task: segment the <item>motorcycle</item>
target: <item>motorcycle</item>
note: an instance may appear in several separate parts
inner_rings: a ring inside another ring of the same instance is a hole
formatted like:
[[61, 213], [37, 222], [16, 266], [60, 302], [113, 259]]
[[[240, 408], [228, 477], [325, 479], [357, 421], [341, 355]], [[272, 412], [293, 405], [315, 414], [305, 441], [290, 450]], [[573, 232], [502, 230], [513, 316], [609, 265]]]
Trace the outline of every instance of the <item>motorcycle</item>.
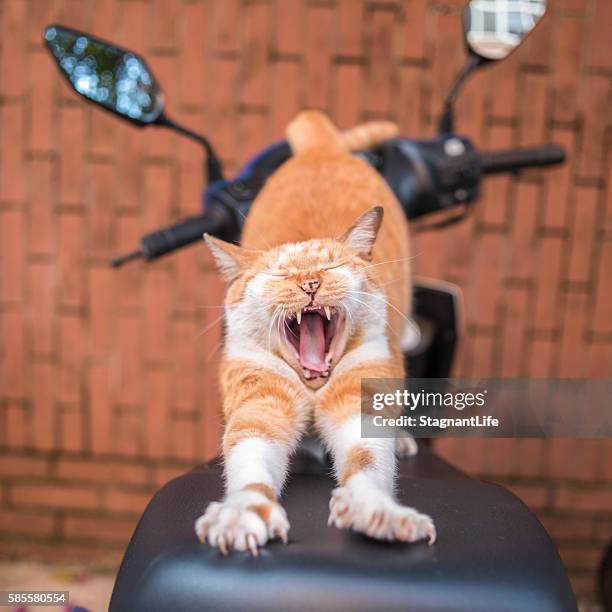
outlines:
[[[504, 173], [518, 174], [522, 169], [557, 165], [565, 161], [564, 149], [554, 145], [487, 152], [478, 150], [468, 136], [455, 134], [454, 105], [464, 83], [475, 72], [510, 55], [535, 27], [547, 8], [544, 0], [498, 3], [492, 0], [471, 0], [464, 12], [464, 29], [468, 59], [446, 97], [436, 137], [426, 139], [394, 138], [368, 151], [354, 152], [381, 174], [400, 202], [408, 219], [422, 232], [440, 229], [465, 220], [480, 197], [481, 181], [489, 175]], [[201, 240], [204, 233], [237, 242], [250, 207], [268, 178], [292, 155], [286, 140], [273, 144], [247, 163], [234, 178], [225, 177], [221, 160], [209, 139], [168, 117], [162, 91], [144, 57], [83, 32], [55, 24], [45, 28], [44, 43], [70, 86], [88, 101], [138, 127], [159, 126], [173, 130], [201, 144], [205, 152], [205, 182], [199, 214], [144, 236], [135, 251], [115, 257], [109, 264], [117, 268], [138, 258], [150, 262]], [[454, 579], [437, 585], [443, 598], [428, 598], [424, 589], [435, 584], [422, 576], [406, 587], [394, 573], [397, 548], [388, 553], [368, 542], [367, 547], [384, 569], [381, 576], [364, 578], [358, 564], [349, 571], [346, 564], [353, 545], [355, 560], [363, 555], [364, 542], [337, 544], [346, 554], [325, 560], [341, 583], [359, 591], [359, 579], [368, 583], [375, 598], [363, 595], [363, 599], [334, 594], [336, 604], [323, 603], [310, 593], [308, 609], [401, 610], [404, 599], [393, 598], [382, 584], [391, 570], [391, 584], [429, 609], [499, 609], [500, 600], [481, 587], [484, 579], [497, 586], [512, 578], [521, 585], [523, 599], [511, 609], [575, 610], [575, 602], [554, 546], [526, 508], [494, 494], [426, 450], [404, 472], [425, 480], [440, 478], [462, 482], [459, 499], [472, 499], [489, 508], [501, 503], [515, 508], [516, 516], [508, 537], [517, 540], [523, 562], [498, 565], [500, 577], [477, 563], [487, 557], [481, 549], [461, 572], [469, 588], [479, 591], [471, 596]], [[211, 551], [203, 552], [186, 532], [194, 522], [188, 518], [169, 535], [160, 522], [160, 515], [177, 512], [168, 505], [173, 498], [189, 499], [187, 506], [193, 506], [194, 488], [208, 490], [212, 501], [219, 487], [219, 466], [212, 465], [178, 479], [157, 493], [143, 517], [126, 553], [111, 602], [111, 610], [213, 609], [240, 610], [246, 600], [252, 609], [304, 609], [286, 594], [274, 601], [262, 594], [239, 561], [232, 564], [231, 579], [246, 581], [249, 597], [240, 598]], [[450, 375], [460, 330], [460, 292], [453, 284], [416, 280], [414, 294], [414, 327], [403, 341], [408, 371], [417, 378], [445, 378]], [[304, 585], [318, 588], [310, 578], [316, 570], [311, 563], [330, 540], [307, 531], [302, 535], [311, 547], [301, 558], [299, 548], [287, 562], [286, 554], [264, 559], [270, 573], [288, 571], [291, 583], [305, 596]], [[317, 498], [324, 508], [326, 459], [320, 447], [308, 440], [301, 448], [302, 463], [294, 471], [308, 491], [295, 493], [302, 501]], [[477, 509], [476, 514], [490, 532], [496, 551], [501, 545], [496, 527]], [[187, 547], [168, 567], [158, 560], [176, 549], [179, 540]], [[441, 555], [453, 556], [461, 546], [456, 542]], [[418, 567], [419, 556], [407, 555], [412, 570]], [[214, 594], [201, 592], [202, 576]], [[187, 574], [176, 579], [178, 563]], [[301, 532], [292, 520], [292, 532]], [[525, 533], [537, 543], [526, 542]], [[179, 583], [189, 592], [180, 593]], [[290, 495], [287, 509], [292, 515]]]

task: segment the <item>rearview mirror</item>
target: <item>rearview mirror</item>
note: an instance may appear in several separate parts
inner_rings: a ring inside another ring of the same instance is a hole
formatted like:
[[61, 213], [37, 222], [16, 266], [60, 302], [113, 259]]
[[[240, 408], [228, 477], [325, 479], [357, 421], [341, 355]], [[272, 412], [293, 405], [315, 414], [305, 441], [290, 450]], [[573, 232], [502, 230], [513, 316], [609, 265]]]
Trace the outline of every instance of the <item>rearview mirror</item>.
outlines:
[[506, 58], [523, 40], [535, 27], [546, 11], [546, 0], [471, 0], [464, 12], [464, 29], [466, 41], [471, 53], [482, 60], [500, 60]]
[[164, 105], [164, 97], [144, 59], [135, 53], [98, 39], [86, 33], [77, 31], [58, 25], [50, 25], [44, 32], [45, 44], [74, 90], [89, 100], [141, 126], [154, 123], [161, 117]]

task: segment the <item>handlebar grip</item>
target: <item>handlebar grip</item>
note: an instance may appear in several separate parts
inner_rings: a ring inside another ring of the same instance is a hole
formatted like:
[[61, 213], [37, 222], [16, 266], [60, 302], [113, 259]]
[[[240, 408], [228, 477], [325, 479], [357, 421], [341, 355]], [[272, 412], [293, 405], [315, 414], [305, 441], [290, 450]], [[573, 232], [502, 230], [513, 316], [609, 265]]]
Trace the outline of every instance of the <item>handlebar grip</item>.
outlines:
[[547, 145], [549, 146], [517, 149], [495, 152], [484, 153], [481, 155], [482, 171], [485, 174], [490, 174], [510, 172], [530, 167], [537, 167], [561, 164], [565, 159], [565, 151], [561, 146], [555, 145]]
[[150, 260], [202, 239], [204, 233], [219, 235], [225, 227], [225, 220], [220, 216], [204, 215], [186, 219], [176, 224], [144, 236], [141, 241], [141, 253], [145, 259]]

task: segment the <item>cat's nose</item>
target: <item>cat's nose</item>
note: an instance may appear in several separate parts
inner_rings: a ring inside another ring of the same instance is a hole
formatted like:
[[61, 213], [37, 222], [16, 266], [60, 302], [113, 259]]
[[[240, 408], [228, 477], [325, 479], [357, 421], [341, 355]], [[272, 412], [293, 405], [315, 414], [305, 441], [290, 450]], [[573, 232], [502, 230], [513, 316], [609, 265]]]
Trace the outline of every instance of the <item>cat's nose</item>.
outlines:
[[312, 297], [320, 287], [321, 283], [320, 279], [307, 279], [298, 283], [299, 287], [306, 293]]

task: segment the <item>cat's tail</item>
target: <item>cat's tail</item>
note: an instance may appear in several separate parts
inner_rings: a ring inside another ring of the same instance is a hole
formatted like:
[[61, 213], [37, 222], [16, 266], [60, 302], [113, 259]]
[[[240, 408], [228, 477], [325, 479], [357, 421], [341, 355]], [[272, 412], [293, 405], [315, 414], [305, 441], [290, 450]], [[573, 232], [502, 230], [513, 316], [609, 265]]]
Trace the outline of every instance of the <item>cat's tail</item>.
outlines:
[[287, 126], [287, 137], [294, 154], [298, 154], [314, 148], [328, 148], [352, 151], [369, 149], [384, 141], [394, 137], [398, 134], [398, 128], [394, 123], [386, 121], [373, 121], [364, 123], [345, 131], [339, 132], [326, 115], [319, 111], [310, 110], [299, 113], [293, 121]]

